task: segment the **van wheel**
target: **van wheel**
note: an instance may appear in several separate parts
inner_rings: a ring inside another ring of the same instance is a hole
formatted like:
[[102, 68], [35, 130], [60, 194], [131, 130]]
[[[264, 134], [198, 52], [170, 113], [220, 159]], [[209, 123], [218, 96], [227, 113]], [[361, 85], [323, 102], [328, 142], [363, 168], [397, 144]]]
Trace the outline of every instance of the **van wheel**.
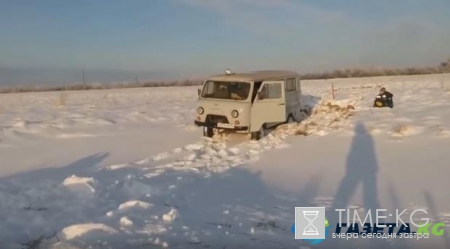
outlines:
[[266, 130], [264, 126], [264, 125], [260, 127], [259, 131], [256, 132], [252, 132], [251, 135], [251, 139], [257, 141], [261, 139], [265, 136]]
[[214, 133], [213, 128], [209, 127], [205, 127], [207, 126], [203, 127], [203, 136], [208, 137], [213, 137]]

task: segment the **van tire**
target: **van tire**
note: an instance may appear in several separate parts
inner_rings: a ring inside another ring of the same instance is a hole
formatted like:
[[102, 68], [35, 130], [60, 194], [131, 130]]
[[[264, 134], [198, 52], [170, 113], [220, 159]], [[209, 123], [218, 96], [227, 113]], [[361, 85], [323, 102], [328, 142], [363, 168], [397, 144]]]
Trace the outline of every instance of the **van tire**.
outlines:
[[209, 138], [213, 137], [214, 133], [214, 132], [213, 128], [204, 126], [203, 129], [203, 136], [207, 137], [211, 137]]
[[251, 140], [253, 140], [257, 141], [263, 138], [265, 135], [266, 130], [264, 125], [262, 125], [259, 130], [260, 131], [254, 132], [252, 132], [251, 135]]

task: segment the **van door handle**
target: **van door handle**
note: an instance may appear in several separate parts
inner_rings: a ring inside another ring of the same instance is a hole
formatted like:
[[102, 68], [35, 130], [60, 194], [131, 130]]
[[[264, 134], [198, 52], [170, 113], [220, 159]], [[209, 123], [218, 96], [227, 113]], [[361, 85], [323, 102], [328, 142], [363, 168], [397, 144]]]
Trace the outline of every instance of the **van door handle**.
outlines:
[[280, 103], [279, 105], [286, 105], [284, 103]]

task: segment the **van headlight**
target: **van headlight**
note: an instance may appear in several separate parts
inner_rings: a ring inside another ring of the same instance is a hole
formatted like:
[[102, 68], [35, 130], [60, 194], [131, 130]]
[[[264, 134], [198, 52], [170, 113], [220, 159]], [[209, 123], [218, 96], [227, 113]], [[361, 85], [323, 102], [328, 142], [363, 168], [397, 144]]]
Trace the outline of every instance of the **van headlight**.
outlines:
[[233, 110], [231, 113], [231, 114], [233, 118], [237, 118], [239, 116], [239, 112], [237, 110]]
[[203, 114], [204, 113], [204, 109], [202, 107], [198, 107], [197, 109], [197, 113], [199, 114]]

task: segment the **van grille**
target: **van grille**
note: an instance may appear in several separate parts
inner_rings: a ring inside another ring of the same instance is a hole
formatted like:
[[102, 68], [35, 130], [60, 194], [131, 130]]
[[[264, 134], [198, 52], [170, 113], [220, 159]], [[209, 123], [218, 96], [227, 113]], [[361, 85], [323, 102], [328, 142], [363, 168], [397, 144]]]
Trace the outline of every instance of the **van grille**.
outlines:
[[206, 123], [212, 124], [223, 123], [229, 123], [227, 118], [226, 116], [214, 115], [207, 115], [206, 118]]

